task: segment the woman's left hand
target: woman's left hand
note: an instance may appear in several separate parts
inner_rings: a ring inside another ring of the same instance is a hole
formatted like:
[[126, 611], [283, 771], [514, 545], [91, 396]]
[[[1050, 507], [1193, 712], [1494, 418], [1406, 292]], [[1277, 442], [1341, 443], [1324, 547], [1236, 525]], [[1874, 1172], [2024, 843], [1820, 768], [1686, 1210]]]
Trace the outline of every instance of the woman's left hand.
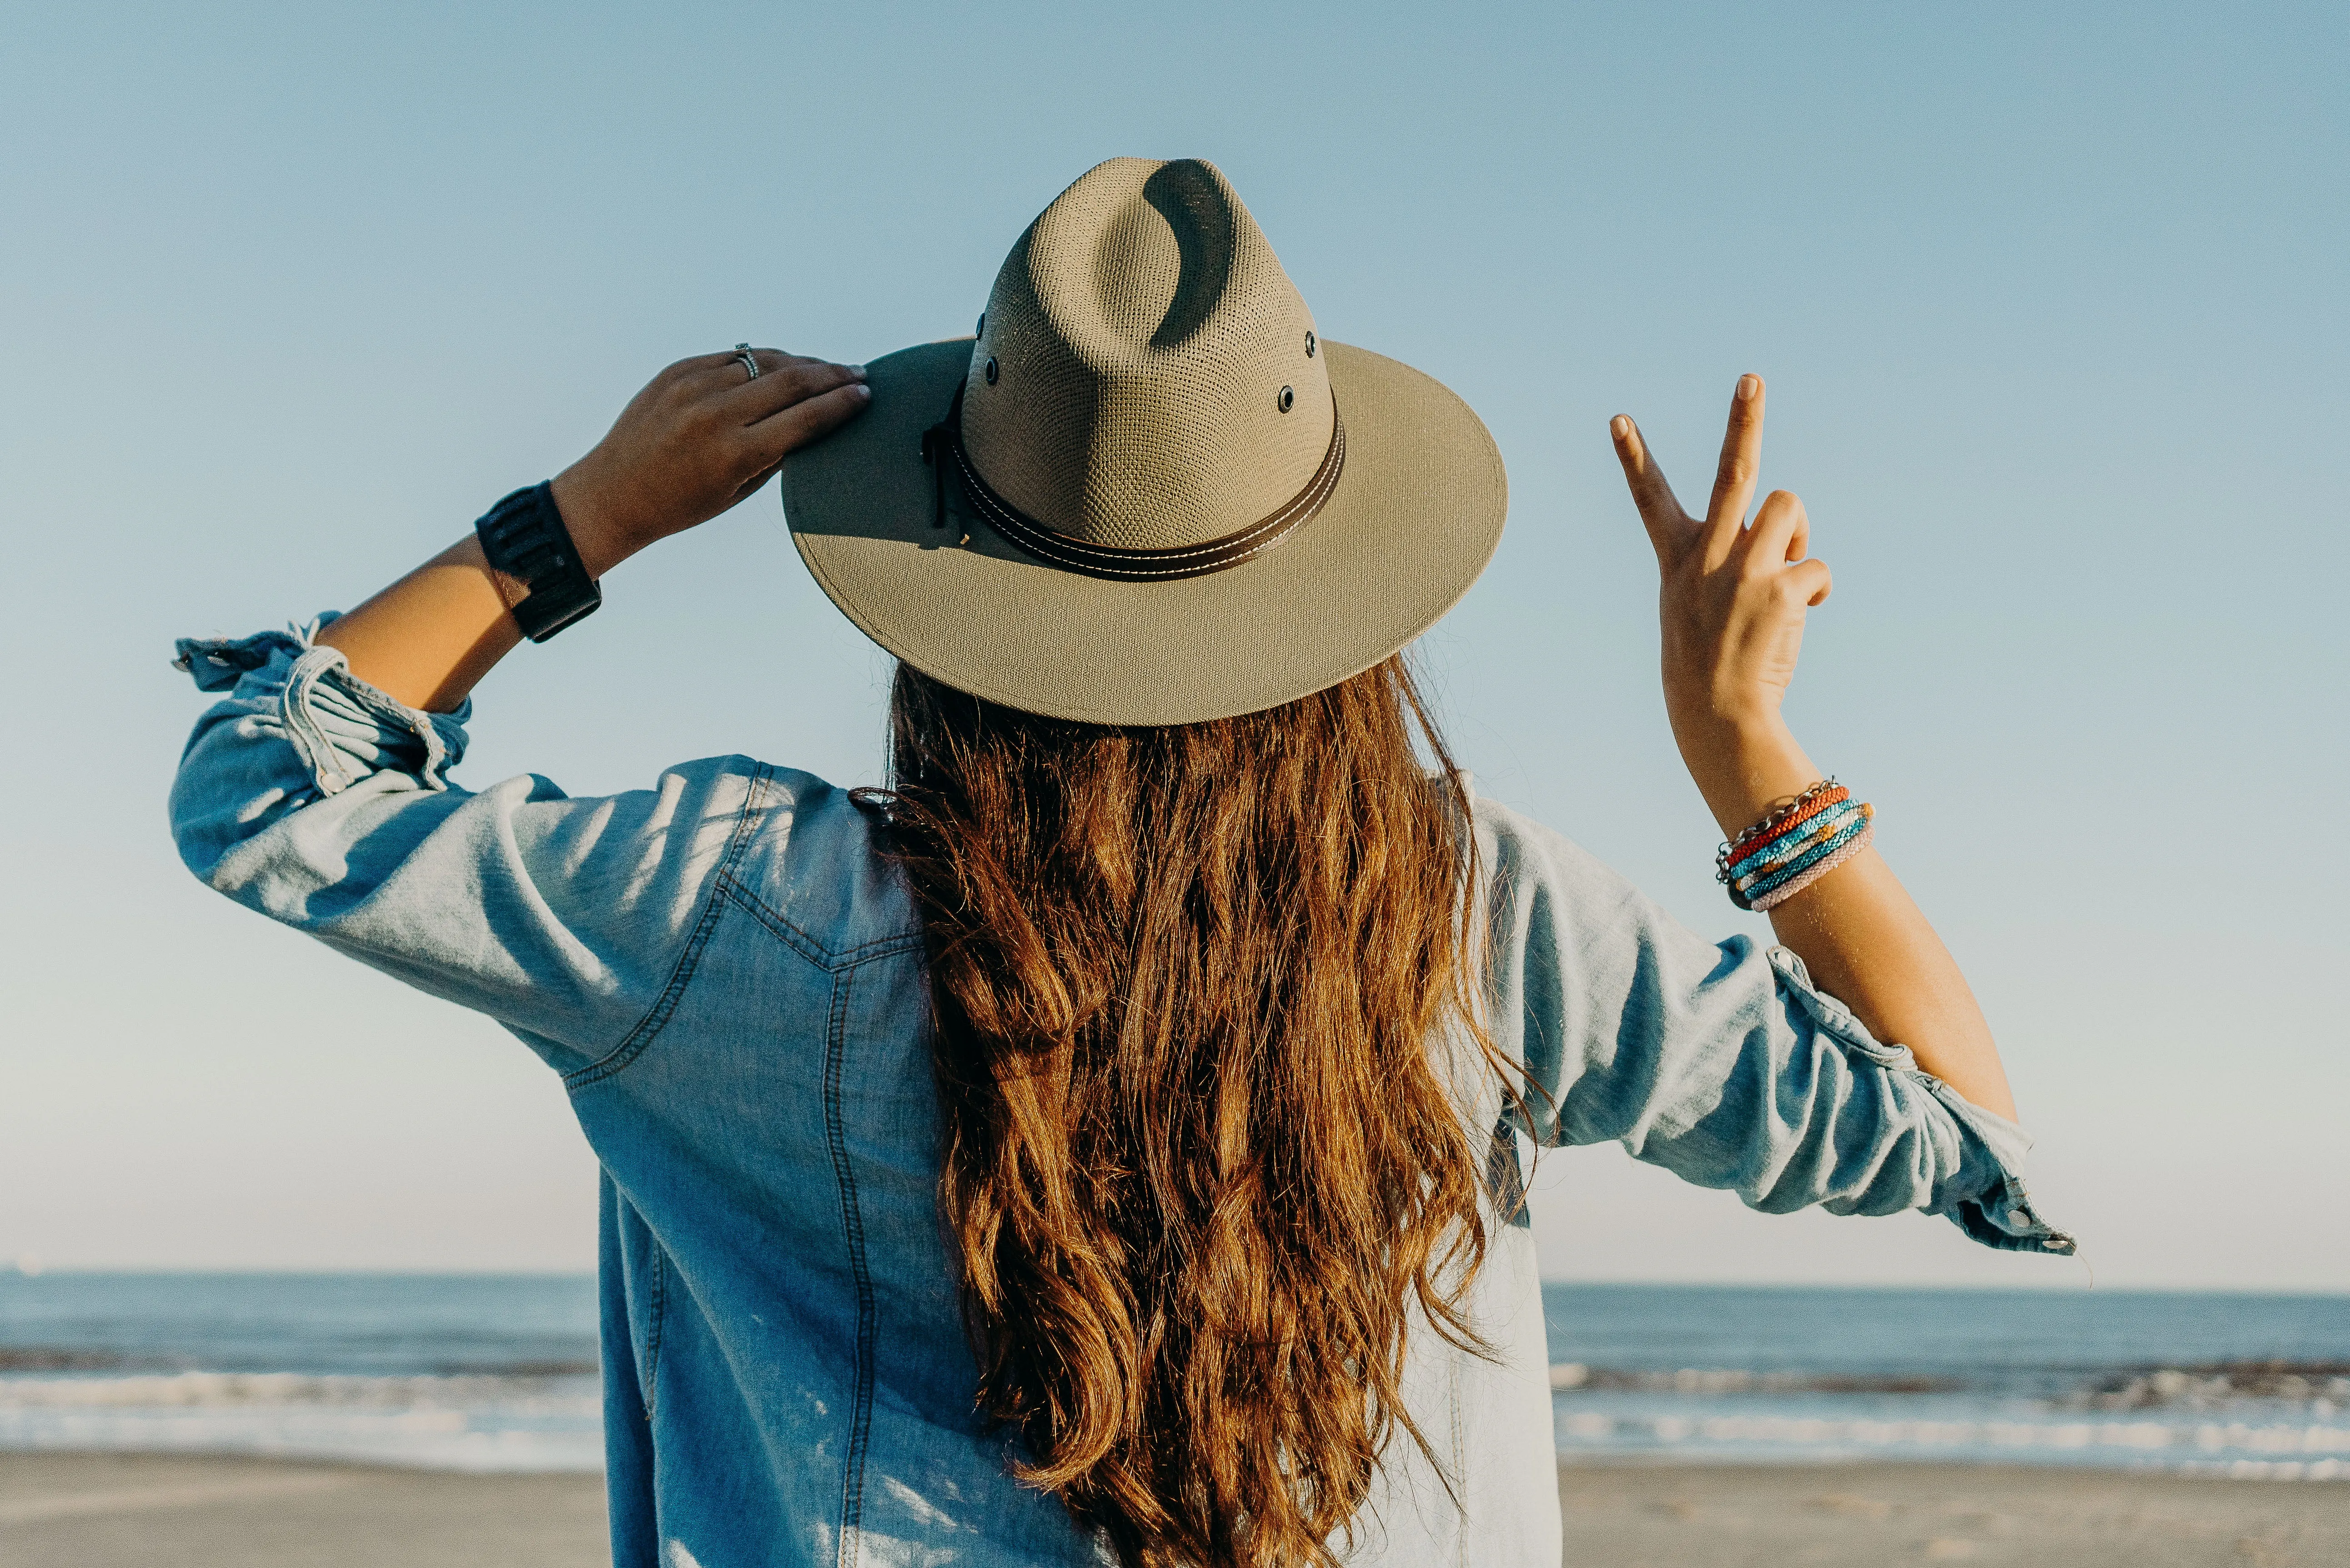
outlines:
[[735, 353], [707, 354], [679, 361], [661, 371], [630, 400], [603, 441], [552, 482], [554, 497], [591, 576], [601, 576], [612, 565], [660, 538], [689, 529], [727, 510], [760, 488], [788, 455], [854, 417], [870, 402], [863, 369], [763, 348], [752, 351], [762, 373], [753, 378]]
[[1774, 802], [1792, 797], [1816, 779], [1779, 711], [1797, 662], [1807, 611], [1828, 597], [1831, 577], [1825, 563], [1805, 557], [1810, 528], [1801, 502], [1788, 492], [1773, 492], [1749, 524], [1744, 517], [1759, 472], [1764, 390], [1760, 377], [1742, 376], [1733, 400], [1713, 491], [1704, 517], [1691, 517], [1680, 505], [1628, 416], [1612, 421], [1614, 444], [1659, 562], [1663, 688], [1669, 719], [1682, 759], [1728, 836], [1763, 815]]
[[1659, 564], [1663, 680], [1669, 713], [1683, 742], [1715, 729], [1742, 729], [1774, 722], [1797, 662], [1807, 609], [1825, 602], [1832, 587], [1828, 566], [1807, 555], [1809, 526], [1803, 503], [1789, 492], [1774, 491], [1766, 497], [1749, 524], [1745, 514], [1757, 485], [1764, 403], [1761, 377], [1742, 376], [1734, 395], [1711, 498], [1703, 519], [1690, 517], [1677, 500], [1631, 419], [1618, 415], [1611, 426], [1616, 450]]

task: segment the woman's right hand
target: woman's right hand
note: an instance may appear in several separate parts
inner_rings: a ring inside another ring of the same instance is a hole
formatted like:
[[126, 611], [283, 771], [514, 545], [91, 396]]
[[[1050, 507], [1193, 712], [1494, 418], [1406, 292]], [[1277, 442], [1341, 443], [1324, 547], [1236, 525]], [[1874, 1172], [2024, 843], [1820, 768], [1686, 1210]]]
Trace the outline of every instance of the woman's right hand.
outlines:
[[[731, 354], [705, 355], [671, 364], [636, 395], [598, 445], [552, 482], [554, 498], [582, 563], [596, 579], [644, 545], [718, 515], [759, 489], [787, 455], [859, 413], [870, 401], [862, 369], [760, 349], [756, 379]], [[341, 649], [353, 674], [403, 702], [432, 711], [454, 711], [475, 684], [521, 638], [508, 606], [523, 587], [492, 570], [474, 532], [469, 530], [446, 550], [321, 630], [317, 642]]]
[[753, 351], [761, 373], [754, 379], [734, 353], [699, 355], [667, 367], [634, 397], [597, 446], [553, 481], [553, 494], [567, 526], [593, 577], [661, 537], [691, 528], [731, 508], [761, 487], [788, 454], [862, 412], [870, 399], [863, 369], [762, 348]]

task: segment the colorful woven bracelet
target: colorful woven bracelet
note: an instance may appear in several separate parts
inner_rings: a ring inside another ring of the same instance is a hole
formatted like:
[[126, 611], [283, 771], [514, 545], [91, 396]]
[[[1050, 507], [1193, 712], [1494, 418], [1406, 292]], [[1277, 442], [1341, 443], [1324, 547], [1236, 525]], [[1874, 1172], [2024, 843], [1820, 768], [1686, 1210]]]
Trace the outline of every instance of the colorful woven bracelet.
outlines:
[[1812, 817], [1848, 798], [1848, 791], [1831, 776], [1808, 787], [1786, 805], [1717, 847], [1716, 878], [1727, 886], [1732, 879], [1732, 867], [1748, 859]]
[[1729, 867], [1731, 887], [1752, 881], [1757, 873], [1783, 863], [1825, 836], [1840, 830], [1852, 815], [1863, 809], [1860, 803], [1846, 801], [1820, 812], [1781, 837], [1768, 843]]
[[1798, 876], [1754, 899], [1750, 907], [1756, 911], [1764, 912], [1794, 897], [1865, 849], [1873, 838], [1873, 823], [1864, 822], [1860, 829], [1833, 852]]
[[1831, 777], [1810, 786], [1785, 805], [1718, 846], [1716, 859], [1718, 879], [1728, 882], [1728, 867], [1752, 854], [1804, 819], [1847, 797], [1849, 793]]
[[1811, 786], [1788, 805], [1742, 833], [1718, 854], [1718, 862], [1734, 863], [1820, 814], [1849, 799], [1849, 791], [1831, 778]]
[[1733, 890], [1752, 902], [1775, 890], [1843, 847], [1851, 838], [1866, 829], [1872, 815], [1865, 805], [1842, 820], [1836, 830], [1807, 844], [1798, 854], [1752, 877], [1732, 883]]
[[1859, 851], [1873, 835], [1873, 807], [1851, 799], [1850, 791], [1831, 777], [1816, 783], [1759, 822], [1718, 846], [1715, 872], [1736, 908], [1762, 910], [1783, 901]]

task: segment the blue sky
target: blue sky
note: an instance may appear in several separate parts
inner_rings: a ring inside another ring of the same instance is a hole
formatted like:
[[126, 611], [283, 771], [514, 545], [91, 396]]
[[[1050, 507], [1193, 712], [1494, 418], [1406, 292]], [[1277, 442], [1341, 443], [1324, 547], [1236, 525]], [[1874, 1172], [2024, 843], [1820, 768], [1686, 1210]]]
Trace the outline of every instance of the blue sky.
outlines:
[[[1457, 749], [1487, 792], [1572, 834], [1709, 934], [1755, 929], [1711, 884], [1714, 829], [1674, 757], [1655, 690], [1652, 561], [1607, 448], [1607, 417], [1635, 413], [1670, 473], [1700, 491], [1734, 377], [1771, 379], [1765, 482], [1803, 494], [1837, 592], [1814, 618], [1789, 712], [1814, 756], [1878, 805], [1882, 846], [1959, 953], [2008, 1052], [2044, 1210], [2078, 1232], [2100, 1283], [2349, 1288], [2340, 825], [2345, 799], [2342, 469], [2350, 213], [2350, 20], [2339, 7], [116, 7], [9, 5], [0, 61], [0, 639], [13, 672], [0, 763], [0, 1251], [63, 1265], [572, 1267], [592, 1258], [592, 1171], [554, 1080], [492, 1025], [408, 992], [205, 894], [172, 858], [161, 803], [197, 698], [164, 664], [173, 635], [247, 630], [352, 602], [583, 449], [660, 364], [744, 338], [852, 360], [969, 329], [1004, 249], [1062, 185], [1107, 155], [1207, 156], [1233, 179], [1330, 336], [1412, 361], [1460, 390], [1491, 424], [1511, 470], [1512, 520], [1492, 569], [1423, 647]], [[849, 782], [876, 775], [885, 665], [805, 578], [772, 494], [615, 574], [598, 618], [502, 668], [480, 694], [471, 780], [537, 770], [578, 794], [636, 786], [676, 759], [743, 750]], [[1540, 1180], [1545, 1271], [1565, 1277], [2086, 1283], [2080, 1264], [1977, 1254], [1939, 1221], [1762, 1218], [1602, 1149], [1548, 1156]]]

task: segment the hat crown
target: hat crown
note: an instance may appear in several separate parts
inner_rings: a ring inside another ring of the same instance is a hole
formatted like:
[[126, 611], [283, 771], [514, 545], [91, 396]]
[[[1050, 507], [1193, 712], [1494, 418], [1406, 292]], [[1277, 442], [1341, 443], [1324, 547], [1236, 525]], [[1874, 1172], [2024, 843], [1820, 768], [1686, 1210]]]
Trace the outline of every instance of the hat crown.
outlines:
[[1069, 187], [1029, 226], [999, 271], [964, 382], [962, 436], [972, 462], [996, 493], [1048, 528], [1094, 545], [1137, 550], [1177, 549], [1228, 536], [1274, 514], [1309, 484], [1330, 448], [1335, 421], [1326, 357], [1313, 348], [1313, 317], [1247, 210], [1212, 163], [1120, 158], [1101, 163]]

